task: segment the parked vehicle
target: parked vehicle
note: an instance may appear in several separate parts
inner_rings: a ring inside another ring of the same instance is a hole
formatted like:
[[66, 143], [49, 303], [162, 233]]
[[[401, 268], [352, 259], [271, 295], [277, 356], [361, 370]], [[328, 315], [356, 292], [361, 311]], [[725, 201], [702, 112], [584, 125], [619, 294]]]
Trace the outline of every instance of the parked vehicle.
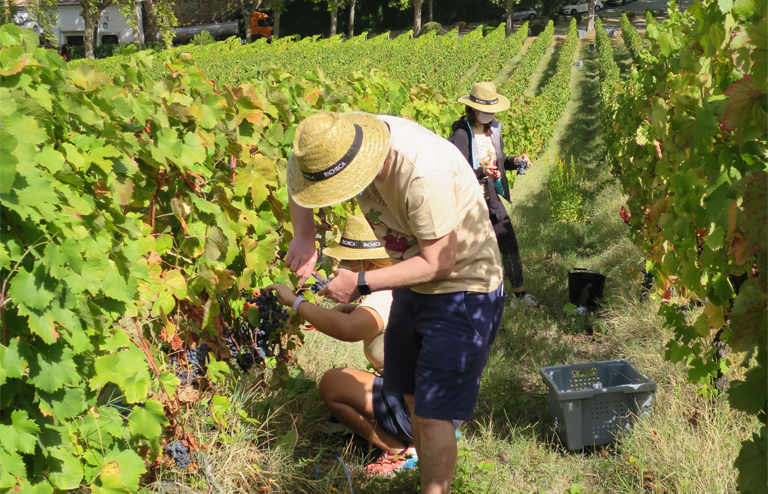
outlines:
[[[577, 2], [569, 3], [562, 7], [561, 12], [566, 15], [574, 16], [578, 13], [588, 13], [588, 8], [589, 4], [588, 0], [578, 0]], [[603, 2], [600, 0], [595, 0], [595, 12], [599, 12], [604, 6]]]
[[629, 3], [635, 0], [608, 0], [605, 2], [611, 5], [618, 5], [620, 6]]
[[250, 19], [251, 27], [252, 39], [255, 40], [262, 38], [271, 39], [273, 30], [271, 25], [271, 21], [268, 17], [268, 15], [262, 12], [255, 11]]
[[[512, 17], [514, 21], [521, 20], [532, 20], [540, 17], [536, 9], [532, 7], [522, 7], [515, 10]], [[506, 12], [502, 16], [502, 20], [506, 22]]]

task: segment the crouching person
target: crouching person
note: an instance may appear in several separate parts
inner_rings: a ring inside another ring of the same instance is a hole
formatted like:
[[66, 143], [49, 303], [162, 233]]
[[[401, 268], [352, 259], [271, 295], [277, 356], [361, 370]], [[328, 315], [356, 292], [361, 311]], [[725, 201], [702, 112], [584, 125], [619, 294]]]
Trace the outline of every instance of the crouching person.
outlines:
[[[325, 373], [320, 383], [321, 397], [335, 418], [355, 433], [367, 439], [384, 452], [378, 460], [365, 468], [371, 474], [386, 474], [415, 464], [416, 458], [412, 435], [410, 411], [402, 394], [384, 391], [382, 378], [366, 371], [350, 368], [336, 368]], [[384, 332], [388, 323], [392, 296], [391, 290], [378, 291], [362, 298], [359, 304], [340, 304], [331, 309], [316, 306], [296, 295], [287, 286], [277, 284], [266, 288], [278, 291], [278, 303], [292, 308], [319, 331], [333, 338], [347, 342], [363, 342], [364, 356], [378, 372], [382, 373], [384, 362]], [[363, 215], [347, 217], [340, 245], [326, 248], [324, 254], [340, 261], [340, 265], [354, 272], [367, 272], [392, 265], [388, 256]]]

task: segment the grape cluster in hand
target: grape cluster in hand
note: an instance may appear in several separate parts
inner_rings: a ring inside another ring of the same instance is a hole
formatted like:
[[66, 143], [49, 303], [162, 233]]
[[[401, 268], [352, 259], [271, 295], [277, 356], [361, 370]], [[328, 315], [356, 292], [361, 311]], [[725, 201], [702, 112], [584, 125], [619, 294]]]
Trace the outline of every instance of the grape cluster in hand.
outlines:
[[317, 294], [321, 290], [330, 282], [330, 279], [326, 279], [319, 275], [315, 274], [315, 283], [309, 288], [313, 294]]
[[259, 317], [259, 325], [253, 326], [244, 312], [238, 323], [224, 339], [232, 355], [243, 372], [249, 372], [256, 364], [264, 361], [269, 353], [269, 347], [278, 340], [290, 316], [287, 310], [277, 302], [277, 296], [270, 292], [262, 292], [258, 296], [246, 299], [246, 302], [257, 306]]
[[168, 452], [179, 468], [186, 469], [190, 461], [190, 453], [188, 448], [179, 440], [174, 440], [166, 445], [164, 449]]

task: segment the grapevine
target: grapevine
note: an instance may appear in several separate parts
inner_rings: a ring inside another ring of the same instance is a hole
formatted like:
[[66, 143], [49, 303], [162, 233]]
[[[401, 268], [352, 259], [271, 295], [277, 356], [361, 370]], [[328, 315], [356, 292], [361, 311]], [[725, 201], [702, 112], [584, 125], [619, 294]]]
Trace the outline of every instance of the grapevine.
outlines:
[[[767, 314], [768, 224], [768, 163], [766, 39], [766, 8], [753, 3], [729, 4], [708, 1], [694, 3], [684, 14], [671, 2], [668, 18], [662, 23], [650, 23], [645, 35], [650, 48], [645, 49], [635, 29], [622, 16], [623, 37], [637, 68], [618, 93], [610, 64], [601, 67], [604, 130], [614, 172], [628, 197], [630, 237], [647, 255], [646, 268], [653, 276], [659, 295], [670, 286], [680, 301], [661, 305], [659, 312], [675, 334], [667, 344], [666, 359], [687, 364], [689, 381], [700, 384], [700, 393], [708, 397], [718, 392], [714, 380], [739, 365], [748, 369], [743, 379], [732, 380], [727, 399], [733, 408], [758, 417], [762, 426], [743, 445], [734, 465], [739, 471], [737, 486], [741, 492], [765, 492], [768, 406], [765, 389], [768, 354]], [[732, 362], [720, 352], [723, 342], [735, 352]], [[606, 43], [600, 42], [601, 59], [608, 59]], [[694, 307], [701, 307], [691, 322], [686, 315]]]

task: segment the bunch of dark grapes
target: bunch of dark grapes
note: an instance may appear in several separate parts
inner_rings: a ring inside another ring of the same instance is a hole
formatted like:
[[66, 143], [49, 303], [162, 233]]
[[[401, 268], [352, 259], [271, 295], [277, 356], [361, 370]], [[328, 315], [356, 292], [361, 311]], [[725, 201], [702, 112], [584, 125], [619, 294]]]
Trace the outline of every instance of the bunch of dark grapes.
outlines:
[[166, 445], [165, 451], [168, 452], [178, 467], [185, 470], [188, 466], [190, 461], [190, 451], [181, 441], [175, 440]]
[[260, 361], [263, 361], [266, 357], [270, 343], [274, 343], [275, 339], [275, 335], [279, 335], [290, 317], [288, 311], [278, 303], [276, 295], [272, 292], [263, 292], [258, 296], [248, 301], [254, 303], [258, 306], [260, 322], [258, 328], [253, 328], [254, 349]]
[[326, 279], [322, 276], [315, 274], [315, 283], [309, 288], [313, 294], [317, 294], [321, 290], [330, 282], [330, 279]]
[[198, 376], [204, 376], [207, 371], [207, 367], [208, 355], [210, 350], [206, 344], [201, 344], [194, 350], [187, 348], [184, 353], [187, 363], [186, 367], [180, 360], [177, 353], [170, 357], [170, 364], [175, 374], [179, 379], [182, 386], [188, 385]]

